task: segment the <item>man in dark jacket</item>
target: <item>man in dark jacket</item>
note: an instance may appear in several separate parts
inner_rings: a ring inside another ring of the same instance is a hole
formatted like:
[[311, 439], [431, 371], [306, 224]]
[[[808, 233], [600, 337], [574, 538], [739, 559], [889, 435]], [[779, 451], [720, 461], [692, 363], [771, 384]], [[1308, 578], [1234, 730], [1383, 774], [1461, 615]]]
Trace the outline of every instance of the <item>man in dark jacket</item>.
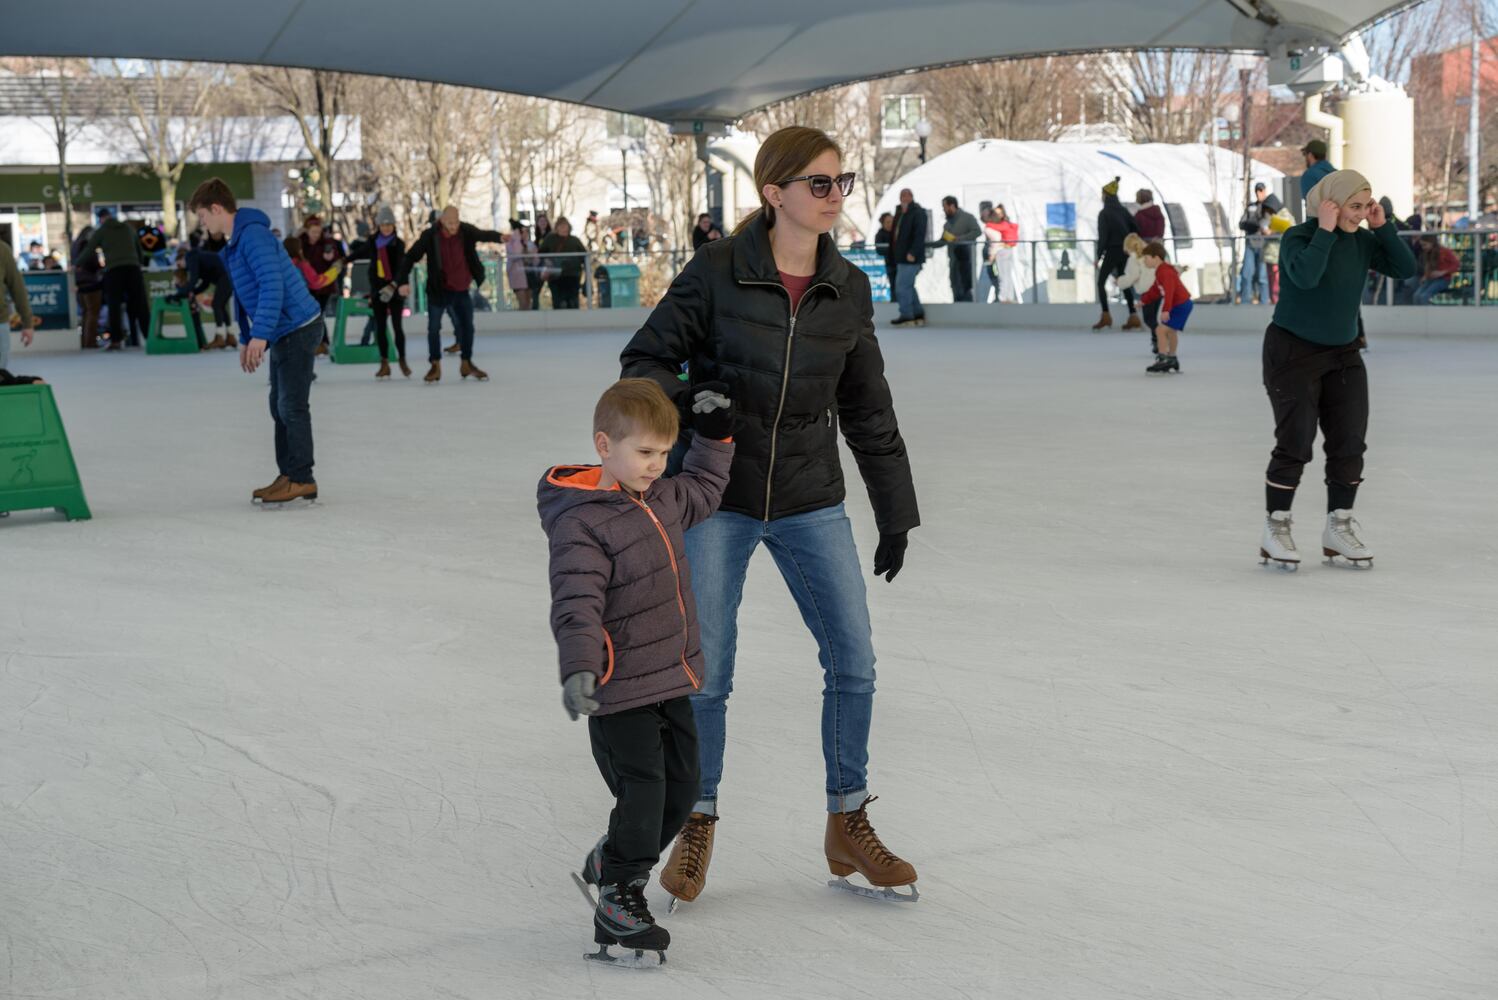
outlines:
[[949, 278], [954, 302], [971, 302], [973, 298], [974, 269], [973, 264], [975, 247], [982, 238], [981, 228], [973, 215], [961, 209], [956, 198], [950, 195], [942, 198], [942, 205], [946, 220], [944, 224], [942, 239], [948, 249]]
[[[1098, 254], [1096, 292], [1101, 312], [1100, 319], [1091, 329], [1100, 330], [1113, 326], [1107, 294], [1108, 278], [1122, 276], [1129, 255], [1124, 247], [1124, 239], [1130, 234], [1139, 231], [1134, 219], [1118, 198], [1120, 178], [1116, 177], [1103, 188], [1103, 206], [1098, 215], [1097, 230], [1097, 250]], [[1143, 325], [1136, 310], [1134, 290], [1126, 287], [1124, 294], [1130, 316], [1122, 328], [1126, 330], [1141, 329]]]
[[898, 266], [894, 276], [894, 292], [899, 311], [892, 325], [900, 326], [910, 323], [924, 325], [924, 310], [916, 289], [916, 281], [926, 258], [926, 247], [929, 222], [926, 210], [915, 201], [912, 190], [907, 188], [900, 192], [900, 207], [896, 214], [892, 240], [891, 257]]
[[465, 379], [471, 376], [486, 382], [489, 375], [472, 363], [474, 334], [471, 286], [484, 284], [485, 273], [476, 248], [478, 242], [503, 243], [504, 235], [496, 231], [481, 229], [461, 221], [457, 207], [447, 206], [441, 213], [437, 225], [429, 227], [416, 239], [405, 255], [398, 272], [398, 294], [404, 297], [410, 294], [409, 276], [417, 262], [428, 259], [426, 285], [428, 318], [429, 370], [423, 380], [430, 383], [440, 381], [441, 325], [444, 313], [451, 316], [461, 355], [460, 375]]
[[[128, 342], [132, 347], [145, 337], [150, 313], [142, 269], [143, 259], [135, 230], [115, 218], [108, 209], [99, 211], [99, 224], [85, 246], [84, 254], [93, 254], [102, 250], [104, 260], [102, 287], [107, 308], [110, 341], [108, 351], [118, 351]], [[125, 314], [128, 304], [128, 322]]]

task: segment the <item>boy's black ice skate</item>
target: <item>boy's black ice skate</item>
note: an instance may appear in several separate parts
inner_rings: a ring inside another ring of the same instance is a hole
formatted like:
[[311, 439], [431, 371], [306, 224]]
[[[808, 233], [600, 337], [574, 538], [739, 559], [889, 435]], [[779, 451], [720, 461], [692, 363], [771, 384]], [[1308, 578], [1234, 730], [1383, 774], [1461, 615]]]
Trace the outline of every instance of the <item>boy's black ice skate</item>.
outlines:
[[1173, 356], [1157, 354], [1157, 361], [1146, 369], [1146, 373], [1168, 373], [1172, 371], [1180, 372], [1180, 366], [1178, 360]]
[[[585, 955], [588, 960], [641, 967], [665, 964], [665, 952], [670, 942], [669, 933], [655, 922], [649, 910], [644, 894], [647, 878], [639, 877], [624, 885], [599, 885], [599, 896], [594, 916], [595, 942], [599, 947], [598, 952]], [[608, 952], [611, 944], [632, 950], [633, 955], [616, 956]], [[643, 957], [646, 951], [655, 951], [658, 960], [653, 963]]]

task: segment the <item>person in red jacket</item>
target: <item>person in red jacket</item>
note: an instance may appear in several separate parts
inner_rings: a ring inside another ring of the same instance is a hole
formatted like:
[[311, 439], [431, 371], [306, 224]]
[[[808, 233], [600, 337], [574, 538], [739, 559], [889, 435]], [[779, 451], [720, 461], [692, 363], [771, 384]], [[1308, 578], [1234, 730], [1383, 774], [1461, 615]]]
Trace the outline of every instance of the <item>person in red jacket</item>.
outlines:
[[1155, 272], [1154, 283], [1139, 300], [1145, 306], [1160, 300], [1160, 322], [1156, 329], [1157, 351], [1156, 362], [1145, 370], [1149, 373], [1162, 373], [1181, 370], [1177, 357], [1179, 333], [1183, 330], [1193, 308], [1191, 295], [1182, 282], [1178, 272], [1167, 261], [1167, 253], [1163, 245], [1157, 241], [1148, 244], [1141, 253], [1141, 263], [1146, 268], [1153, 268]]

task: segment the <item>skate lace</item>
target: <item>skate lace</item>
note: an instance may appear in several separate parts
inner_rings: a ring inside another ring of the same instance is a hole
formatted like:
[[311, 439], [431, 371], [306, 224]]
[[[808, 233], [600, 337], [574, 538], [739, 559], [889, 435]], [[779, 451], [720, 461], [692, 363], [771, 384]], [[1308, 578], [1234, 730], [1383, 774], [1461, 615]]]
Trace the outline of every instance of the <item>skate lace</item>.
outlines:
[[1282, 520], [1271, 519], [1271, 534], [1274, 539], [1287, 550], [1292, 551], [1297, 550], [1291, 534], [1292, 522], [1289, 517]]
[[654, 923], [653, 918], [649, 910], [647, 901], [643, 893], [643, 883], [622, 885], [617, 890], [616, 898], [617, 904], [636, 920], [647, 923]]
[[697, 879], [702, 873], [712, 824], [716, 823], [719, 817], [714, 815], [689, 819], [683, 827], [679, 835], [682, 848], [682, 875], [688, 879]]
[[1364, 547], [1355, 531], [1361, 527], [1354, 517], [1350, 516], [1345, 518], [1331, 518], [1331, 532], [1355, 548], [1360, 549]]
[[901, 862], [900, 858], [885, 847], [870, 823], [866, 811], [869, 804], [878, 800], [876, 795], [865, 800], [862, 806], [846, 819], [846, 830], [848, 837], [878, 865], [885, 865]]

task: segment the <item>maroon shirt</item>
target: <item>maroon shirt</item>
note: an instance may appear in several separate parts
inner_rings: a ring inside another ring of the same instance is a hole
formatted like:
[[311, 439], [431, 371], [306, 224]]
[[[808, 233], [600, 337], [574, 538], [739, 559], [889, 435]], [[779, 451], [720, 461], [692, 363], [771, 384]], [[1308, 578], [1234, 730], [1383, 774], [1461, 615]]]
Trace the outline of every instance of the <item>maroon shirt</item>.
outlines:
[[439, 227], [438, 237], [445, 289], [449, 291], [462, 292], [468, 290], [472, 282], [472, 277], [465, 257], [462, 232], [449, 236], [445, 230]]
[[778, 275], [789, 293], [792, 313], [795, 313], [803, 296], [812, 283], [814, 275], [802, 276], [792, 275], [781, 270]]

